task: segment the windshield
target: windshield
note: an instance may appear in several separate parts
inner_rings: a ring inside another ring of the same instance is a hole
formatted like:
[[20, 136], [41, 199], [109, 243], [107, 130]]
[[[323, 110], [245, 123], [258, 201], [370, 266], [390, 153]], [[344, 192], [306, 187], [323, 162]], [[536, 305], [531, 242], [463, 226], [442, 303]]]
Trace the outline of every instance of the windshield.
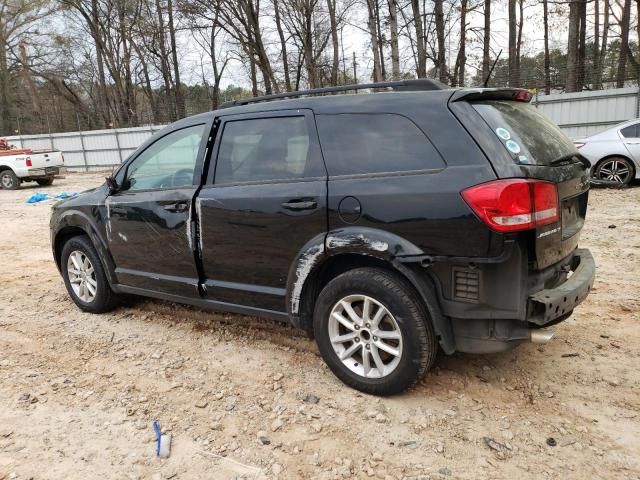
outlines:
[[574, 144], [559, 128], [537, 109], [527, 103], [511, 101], [499, 101], [475, 102], [473, 106], [489, 125], [508, 151], [512, 154], [514, 161], [521, 164], [548, 165], [563, 158], [579, 154]]

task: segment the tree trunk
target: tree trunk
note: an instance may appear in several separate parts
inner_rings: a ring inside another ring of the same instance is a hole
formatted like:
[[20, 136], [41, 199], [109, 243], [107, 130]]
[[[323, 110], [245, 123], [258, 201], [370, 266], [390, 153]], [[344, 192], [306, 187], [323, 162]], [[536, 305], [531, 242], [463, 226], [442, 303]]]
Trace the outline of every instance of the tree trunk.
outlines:
[[399, 80], [401, 75], [400, 71], [399, 48], [398, 32], [397, 11], [397, 0], [388, 0], [389, 16], [390, 43], [391, 49], [392, 77], [393, 80]]
[[329, 12], [331, 34], [333, 54], [331, 72], [331, 85], [335, 87], [338, 83], [338, 77], [340, 57], [338, 34], [338, 29], [336, 15], [336, 0], [327, 0], [327, 4]]
[[518, 31], [517, 35], [516, 52], [516, 67], [518, 83], [521, 83], [521, 53], [522, 39], [524, 20], [524, 0], [518, 0], [519, 12]]
[[482, 69], [483, 81], [486, 81], [491, 67], [490, 44], [491, 36], [491, 0], [484, 0], [484, 20], [483, 43], [483, 56]]
[[168, 61], [168, 53], [166, 47], [165, 27], [163, 13], [160, 0], [155, 0], [158, 19], [158, 39], [160, 51], [160, 68], [164, 83], [167, 106], [166, 111], [167, 109], [168, 116], [166, 120], [172, 122], [176, 120], [176, 99], [172, 92], [172, 85], [173, 81]]
[[436, 31], [437, 41], [437, 66], [439, 74], [439, 80], [444, 83], [448, 83], [448, 75], [446, 61], [445, 29], [443, 6], [443, 0], [434, 0], [434, 11]]
[[100, 34], [98, 30], [99, 21], [98, 0], [91, 0], [91, 17], [94, 25], [90, 29], [94, 41], [96, 52], [96, 59], [98, 75], [98, 95], [97, 108], [105, 126], [109, 125], [111, 118], [107, 93], [103, 54], [102, 49], [102, 45], [98, 37]]
[[517, 53], [517, 31], [516, 8], [516, 0], [508, 0], [508, 39], [509, 59], [508, 63], [509, 69], [509, 85], [512, 87], [519, 87], [520, 81], [519, 77]]
[[376, 26], [376, 30], [378, 38], [378, 42], [380, 65], [381, 77], [382, 81], [386, 80], [387, 75], [386, 74], [385, 60], [384, 49], [384, 42], [381, 25], [380, 14], [379, 1], [375, 0], [374, 4], [375, 10]]
[[466, 24], [467, 4], [467, 0], [461, 0], [460, 15], [460, 44], [456, 61], [454, 77], [454, 81], [457, 81], [457, 86], [463, 87], [465, 82], [466, 45]]
[[4, 28], [0, 17], [0, 135], [4, 135], [10, 132], [11, 112], [11, 105], [9, 97], [9, 73], [6, 52], [7, 48], [6, 44], [6, 40], [4, 36]]
[[579, 38], [578, 59], [577, 82], [577, 90], [582, 91], [585, 81], [585, 72], [586, 50], [586, 30], [587, 0], [580, 0], [579, 4], [580, 10], [580, 31]]
[[[285, 84], [285, 88], [287, 91], [291, 91], [291, 87], [288, 57], [285, 38], [280, 15], [280, 7], [277, 0], [273, 0], [274, 8], [274, 16], [275, 20], [281, 47], [281, 52], [283, 65]], [[328, 0], [330, 2], [332, 1]]]
[[623, 88], [626, 78], [626, 65], [628, 60], [629, 40], [631, 8], [631, 0], [624, 0], [622, 16], [620, 21], [621, 33], [620, 51], [618, 61], [616, 84], [616, 88]]
[[368, 26], [374, 62], [373, 73], [373, 81], [378, 82], [382, 80], [380, 52], [378, 44], [378, 39], [376, 23], [375, 4], [376, 0], [367, 0], [368, 16]]
[[603, 11], [604, 19], [603, 17], [602, 35], [602, 39], [599, 54], [598, 62], [599, 68], [594, 70], [594, 88], [602, 88], [602, 81], [603, 71], [602, 71], [606, 56], [608, 44], [609, 18], [609, 0], [604, 0]]
[[416, 58], [417, 72], [417, 78], [424, 78], [427, 76], [426, 69], [426, 58], [427, 60], [422, 17], [419, 0], [411, 0], [414, 28], [415, 28], [416, 46], [417, 60]]
[[596, 83], [596, 79], [599, 71], [601, 67], [599, 62], [600, 60], [599, 54], [600, 48], [600, 4], [600, 0], [594, 0], [594, 38], [593, 61], [593, 72], [592, 85], [594, 89], [600, 88]]
[[168, 24], [174, 73], [175, 85], [175, 91], [176, 113], [178, 118], [182, 118], [186, 115], [185, 108], [185, 102], [182, 90], [180, 78], [178, 58], [173, 14], [173, 4], [172, 0], [167, 0]]
[[543, 12], [544, 16], [543, 20], [544, 24], [544, 88], [545, 94], [549, 95], [551, 92], [550, 65], [549, 37], [548, 12], [548, 0], [543, 0]]
[[565, 89], [568, 93], [577, 91], [578, 85], [578, 73], [579, 51], [580, 23], [580, 4], [575, 0], [570, 3], [568, 39], [567, 46], [567, 53], [566, 84]]

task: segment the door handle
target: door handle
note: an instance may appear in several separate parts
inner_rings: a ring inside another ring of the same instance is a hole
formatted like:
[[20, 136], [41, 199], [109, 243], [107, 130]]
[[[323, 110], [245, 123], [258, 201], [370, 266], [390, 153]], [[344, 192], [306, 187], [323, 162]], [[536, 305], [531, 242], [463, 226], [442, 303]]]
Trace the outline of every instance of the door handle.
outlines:
[[285, 202], [281, 204], [283, 208], [290, 210], [311, 210], [317, 208], [317, 202], [314, 200], [303, 200], [295, 201]]
[[188, 210], [188, 204], [185, 200], [185, 202], [178, 202], [165, 205], [163, 207], [165, 211], [176, 213], [184, 212]]

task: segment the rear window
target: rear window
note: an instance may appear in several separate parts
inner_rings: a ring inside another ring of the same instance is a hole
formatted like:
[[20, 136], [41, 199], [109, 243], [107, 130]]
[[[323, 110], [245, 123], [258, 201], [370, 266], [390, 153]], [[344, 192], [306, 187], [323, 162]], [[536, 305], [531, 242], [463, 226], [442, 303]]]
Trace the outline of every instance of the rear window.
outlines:
[[572, 142], [559, 128], [537, 109], [527, 103], [510, 101], [489, 101], [473, 103], [474, 107], [489, 125], [517, 163], [525, 164], [546, 165], [565, 157], [579, 153]]
[[408, 118], [394, 114], [337, 114], [333, 115], [316, 115], [316, 122], [324, 156], [329, 175], [333, 176], [342, 175], [396, 172], [443, 168], [444, 164], [440, 156], [421, 130]]
[[635, 124], [630, 126], [626, 127], [620, 131], [623, 137], [628, 138], [640, 138], [640, 124]]

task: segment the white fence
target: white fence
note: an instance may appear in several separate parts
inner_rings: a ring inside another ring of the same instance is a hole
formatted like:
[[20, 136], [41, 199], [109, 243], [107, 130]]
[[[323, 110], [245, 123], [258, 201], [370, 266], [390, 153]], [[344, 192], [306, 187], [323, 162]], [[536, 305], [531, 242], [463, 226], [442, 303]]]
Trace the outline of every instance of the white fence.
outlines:
[[[591, 135], [608, 127], [627, 120], [640, 117], [640, 88], [636, 87], [544, 96], [537, 96], [533, 103], [562, 128], [569, 137], [576, 138]], [[31, 148], [35, 149], [50, 148], [61, 150], [65, 156], [65, 164], [71, 169], [87, 170], [98, 169], [108, 169], [123, 162], [142, 143], [163, 126], [149, 126], [143, 127], [53, 134], [49, 135], [28, 135], [8, 137], [10, 143], [20, 148]]]
[[565, 132], [570, 138], [578, 138], [592, 135], [609, 127], [628, 120], [640, 117], [640, 87], [628, 87], [626, 88], [577, 93], [557, 94], [540, 96], [533, 102]]
[[63, 152], [65, 159], [65, 164], [69, 169], [80, 170], [99, 170], [108, 169], [123, 162], [140, 145], [155, 132], [163, 128], [163, 126], [147, 126], [131, 128], [62, 133], [48, 135], [25, 135], [8, 137], [9, 143], [20, 148], [45, 149], [56, 149]]

